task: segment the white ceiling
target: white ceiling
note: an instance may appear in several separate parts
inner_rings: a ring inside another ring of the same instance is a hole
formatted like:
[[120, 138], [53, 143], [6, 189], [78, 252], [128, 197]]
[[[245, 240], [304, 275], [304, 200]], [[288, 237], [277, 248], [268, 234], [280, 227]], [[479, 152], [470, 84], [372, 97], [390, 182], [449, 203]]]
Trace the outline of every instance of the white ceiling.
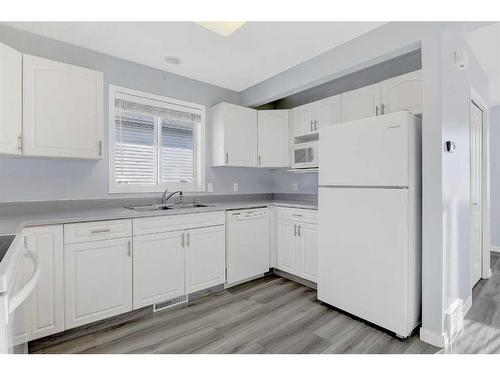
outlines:
[[500, 23], [495, 23], [495, 24], [479, 29], [469, 33], [465, 36], [466, 41], [485, 72], [488, 76], [490, 81], [490, 105], [500, 105]]
[[[230, 36], [225, 37], [212, 32], [193, 22], [9, 22], [11, 26], [51, 38], [111, 55], [209, 83], [239, 92], [279, 73], [372, 30], [384, 23], [378, 22], [248, 22]], [[178, 56], [183, 63], [176, 66], [168, 65], [163, 61], [165, 56]]]

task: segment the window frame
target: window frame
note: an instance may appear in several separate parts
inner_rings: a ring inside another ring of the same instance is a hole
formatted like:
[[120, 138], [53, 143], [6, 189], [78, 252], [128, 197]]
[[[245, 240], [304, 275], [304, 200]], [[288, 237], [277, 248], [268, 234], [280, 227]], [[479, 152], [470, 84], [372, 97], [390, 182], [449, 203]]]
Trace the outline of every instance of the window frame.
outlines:
[[[185, 192], [201, 192], [205, 191], [205, 135], [206, 107], [202, 105], [154, 94], [131, 89], [114, 85], [109, 85], [108, 142], [109, 169], [108, 173], [109, 179], [109, 193], [158, 193], [167, 190], [181, 190]], [[150, 186], [120, 184], [115, 182], [115, 147], [116, 135], [115, 112], [115, 99], [121, 99], [130, 100], [139, 104], [147, 104], [168, 109], [177, 110], [199, 114], [201, 118], [199, 126], [195, 127], [194, 132], [194, 145], [193, 149], [194, 171], [194, 179], [192, 183], [161, 183], [161, 139], [158, 139], [161, 131], [161, 124], [157, 124], [155, 137], [157, 150], [156, 157], [156, 172], [158, 184]]]

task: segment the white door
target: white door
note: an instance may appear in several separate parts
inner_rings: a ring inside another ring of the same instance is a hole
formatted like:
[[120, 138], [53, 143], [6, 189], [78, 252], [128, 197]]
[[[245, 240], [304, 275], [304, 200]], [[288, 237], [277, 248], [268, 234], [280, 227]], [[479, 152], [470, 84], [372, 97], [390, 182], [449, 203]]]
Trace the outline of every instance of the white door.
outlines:
[[103, 106], [103, 80], [102, 73], [88, 69], [28, 55], [23, 55], [23, 154], [29, 156], [69, 158], [98, 159], [102, 158]]
[[314, 116], [313, 109], [313, 105], [308, 104], [297, 107], [292, 110], [293, 123], [293, 127], [294, 137], [297, 137], [312, 134], [317, 132], [314, 128], [314, 124], [313, 120]]
[[0, 137], [0, 154], [21, 155], [20, 138], [22, 135], [22, 54], [18, 51], [10, 47], [0, 43]]
[[181, 241], [183, 231], [176, 231], [164, 233], [133, 237], [133, 308], [136, 309], [170, 299], [184, 294], [184, 251]]
[[298, 275], [298, 252], [299, 248], [298, 235], [298, 224], [296, 221], [288, 220], [277, 220], [277, 257], [278, 269], [287, 272], [291, 274]]
[[191, 293], [212, 287], [221, 284], [225, 283], [225, 231], [224, 226], [214, 226], [210, 227], [190, 230], [185, 231], [185, 261], [186, 293]]
[[346, 122], [376, 116], [380, 114], [380, 105], [381, 101], [380, 90], [380, 84], [375, 84], [341, 94], [342, 110], [342, 122]]
[[318, 299], [404, 336], [407, 336], [407, 300], [413, 298], [409, 289], [408, 191], [404, 189], [327, 188], [319, 188], [319, 258]]
[[299, 238], [300, 246], [299, 244], [301, 264], [301, 277], [316, 282], [318, 273], [318, 228], [317, 224], [305, 223], [300, 223], [299, 232]]
[[132, 307], [132, 240], [128, 238], [117, 239], [66, 245], [64, 250], [65, 294], [65, 328], [68, 329], [130, 311]]
[[408, 118], [409, 114], [404, 112], [399, 112], [391, 114], [369, 118], [349, 123], [344, 123], [333, 126], [322, 128], [319, 148], [320, 156], [319, 185], [394, 186], [408, 186], [408, 161], [409, 153], [408, 146], [409, 124]]
[[226, 154], [227, 165], [236, 166], [248, 166], [253, 167], [257, 166], [257, 110], [235, 105], [227, 104], [224, 113], [224, 139]]
[[413, 72], [401, 75], [385, 81], [381, 82], [381, 91], [383, 107], [383, 113], [388, 113], [406, 110], [414, 114], [422, 114], [422, 71], [418, 70]]
[[262, 167], [289, 167], [289, 110], [267, 110], [265, 111], [258, 111], [258, 165]]
[[40, 272], [40, 278], [37, 286], [31, 295], [28, 300], [29, 310], [29, 341], [60, 332], [64, 330], [64, 284], [63, 243], [63, 225], [53, 225], [51, 226], [32, 227], [24, 229], [22, 233], [26, 238], [26, 244], [28, 249], [36, 254], [39, 260]]
[[471, 243], [470, 245], [471, 253], [470, 257], [471, 261], [471, 285], [473, 286], [478, 282], [481, 277], [482, 241], [482, 201], [481, 197], [482, 181], [482, 140], [483, 112], [475, 103], [471, 102], [471, 115], [470, 138], [470, 185], [471, 219]]
[[318, 131], [322, 127], [330, 125], [339, 123], [342, 121], [341, 110], [341, 95], [336, 95], [313, 103], [315, 116], [314, 117], [314, 128]]

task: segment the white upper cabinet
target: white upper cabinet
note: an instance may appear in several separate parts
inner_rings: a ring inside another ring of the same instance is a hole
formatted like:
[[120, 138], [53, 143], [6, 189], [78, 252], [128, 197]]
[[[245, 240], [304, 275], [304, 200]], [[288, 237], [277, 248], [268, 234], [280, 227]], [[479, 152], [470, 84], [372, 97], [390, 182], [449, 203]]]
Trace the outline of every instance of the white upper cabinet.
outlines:
[[320, 127], [342, 122], [341, 95], [337, 95], [298, 107], [293, 109], [293, 121], [294, 137], [296, 137], [318, 133], [320, 128]]
[[248, 108], [228, 103], [220, 103], [212, 108], [211, 114], [212, 118], [212, 165], [217, 166], [236, 166], [257, 167], [257, 111], [253, 109]]
[[24, 54], [23, 59], [23, 155], [30, 156], [68, 158], [97, 159], [102, 158], [103, 100], [103, 77], [101, 72]]
[[376, 116], [381, 114], [380, 110], [381, 102], [380, 84], [375, 84], [351, 91], [342, 94], [342, 122], [346, 122]]
[[382, 82], [381, 87], [382, 113], [388, 113], [406, 110], [416, 115], [422, 114], [422, 71], [418, 70], [410, 73], [404, 74]]
[[293, 126], [294, 136], [297, 137], [317, 133], [317, 130], [314, 129], [314, 120], [313, 122], [314, 114], [314, 109], [312, 104], [306, 104], [301, 106], [297, 107], [292, 110], [293, 122]]
[[289, 167], [289, 110], [265, 110], [263, 111], [258, 111], [258, 165], [262, 167]]
[[0, 43], [0, 139], [0, 154], [21, 155], [21, 144], [20, 146], [22, 131], [22, 53], [12, 48]]

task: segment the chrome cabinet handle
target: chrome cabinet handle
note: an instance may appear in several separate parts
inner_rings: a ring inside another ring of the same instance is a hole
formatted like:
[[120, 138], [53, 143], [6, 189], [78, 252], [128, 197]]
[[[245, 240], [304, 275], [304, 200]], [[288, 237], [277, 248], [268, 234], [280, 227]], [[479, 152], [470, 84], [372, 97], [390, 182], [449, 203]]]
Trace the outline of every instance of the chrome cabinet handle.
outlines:
[[294, 236], [297, 236], [297, 226], [298, 225], [294, 224]]
[[376, 116], [380, 115], [379, 114], [379, 106], [376, 106]]
[[258, 164], [261, 165], [262, 165], [261, 159], [261, 155], [259, 155], [258, 158]]
[[102, 228], [104, 229], [99, 229], [91, 230], [90, 234], [95, 234], [111, 232], [111, 229], [109, 228]]
[[190, 247], [190, 233], [187, 233], [187, 247]]
[[314, 129], [315, 131], [318, 130], [317, 125], [317, 120], [314, 120]]
[[225, 161], [227, 165], [228, 163], [228, 152], [226, 152], [225, 157]]
[[385, 114], [385, 106], [382, 102], [381, 107], [381, 115]]
[[298, 225], [298, 237], [301, 237], [301, 225]]
[[299, 217], [303, 217], [303, 215], [301, 214], [294, 214], [296, 213], [292, 214], [292, 216]]
[[99, 156], [102, 156], [103, 154], [103, 143], [101, 139], [98, 143], [99, 152]]
[[132, 255], [132, 246], [131, 241], [128, 241], [128, 256], [131, 257]]
[[312, 133], [313, 129], [313, 120], [311, 120], [310, 123], [310, 130]]
[[182, 233], [181, 238], [181, 245], [184, 249], [185, 245], [185, 235], [186, 234]]

